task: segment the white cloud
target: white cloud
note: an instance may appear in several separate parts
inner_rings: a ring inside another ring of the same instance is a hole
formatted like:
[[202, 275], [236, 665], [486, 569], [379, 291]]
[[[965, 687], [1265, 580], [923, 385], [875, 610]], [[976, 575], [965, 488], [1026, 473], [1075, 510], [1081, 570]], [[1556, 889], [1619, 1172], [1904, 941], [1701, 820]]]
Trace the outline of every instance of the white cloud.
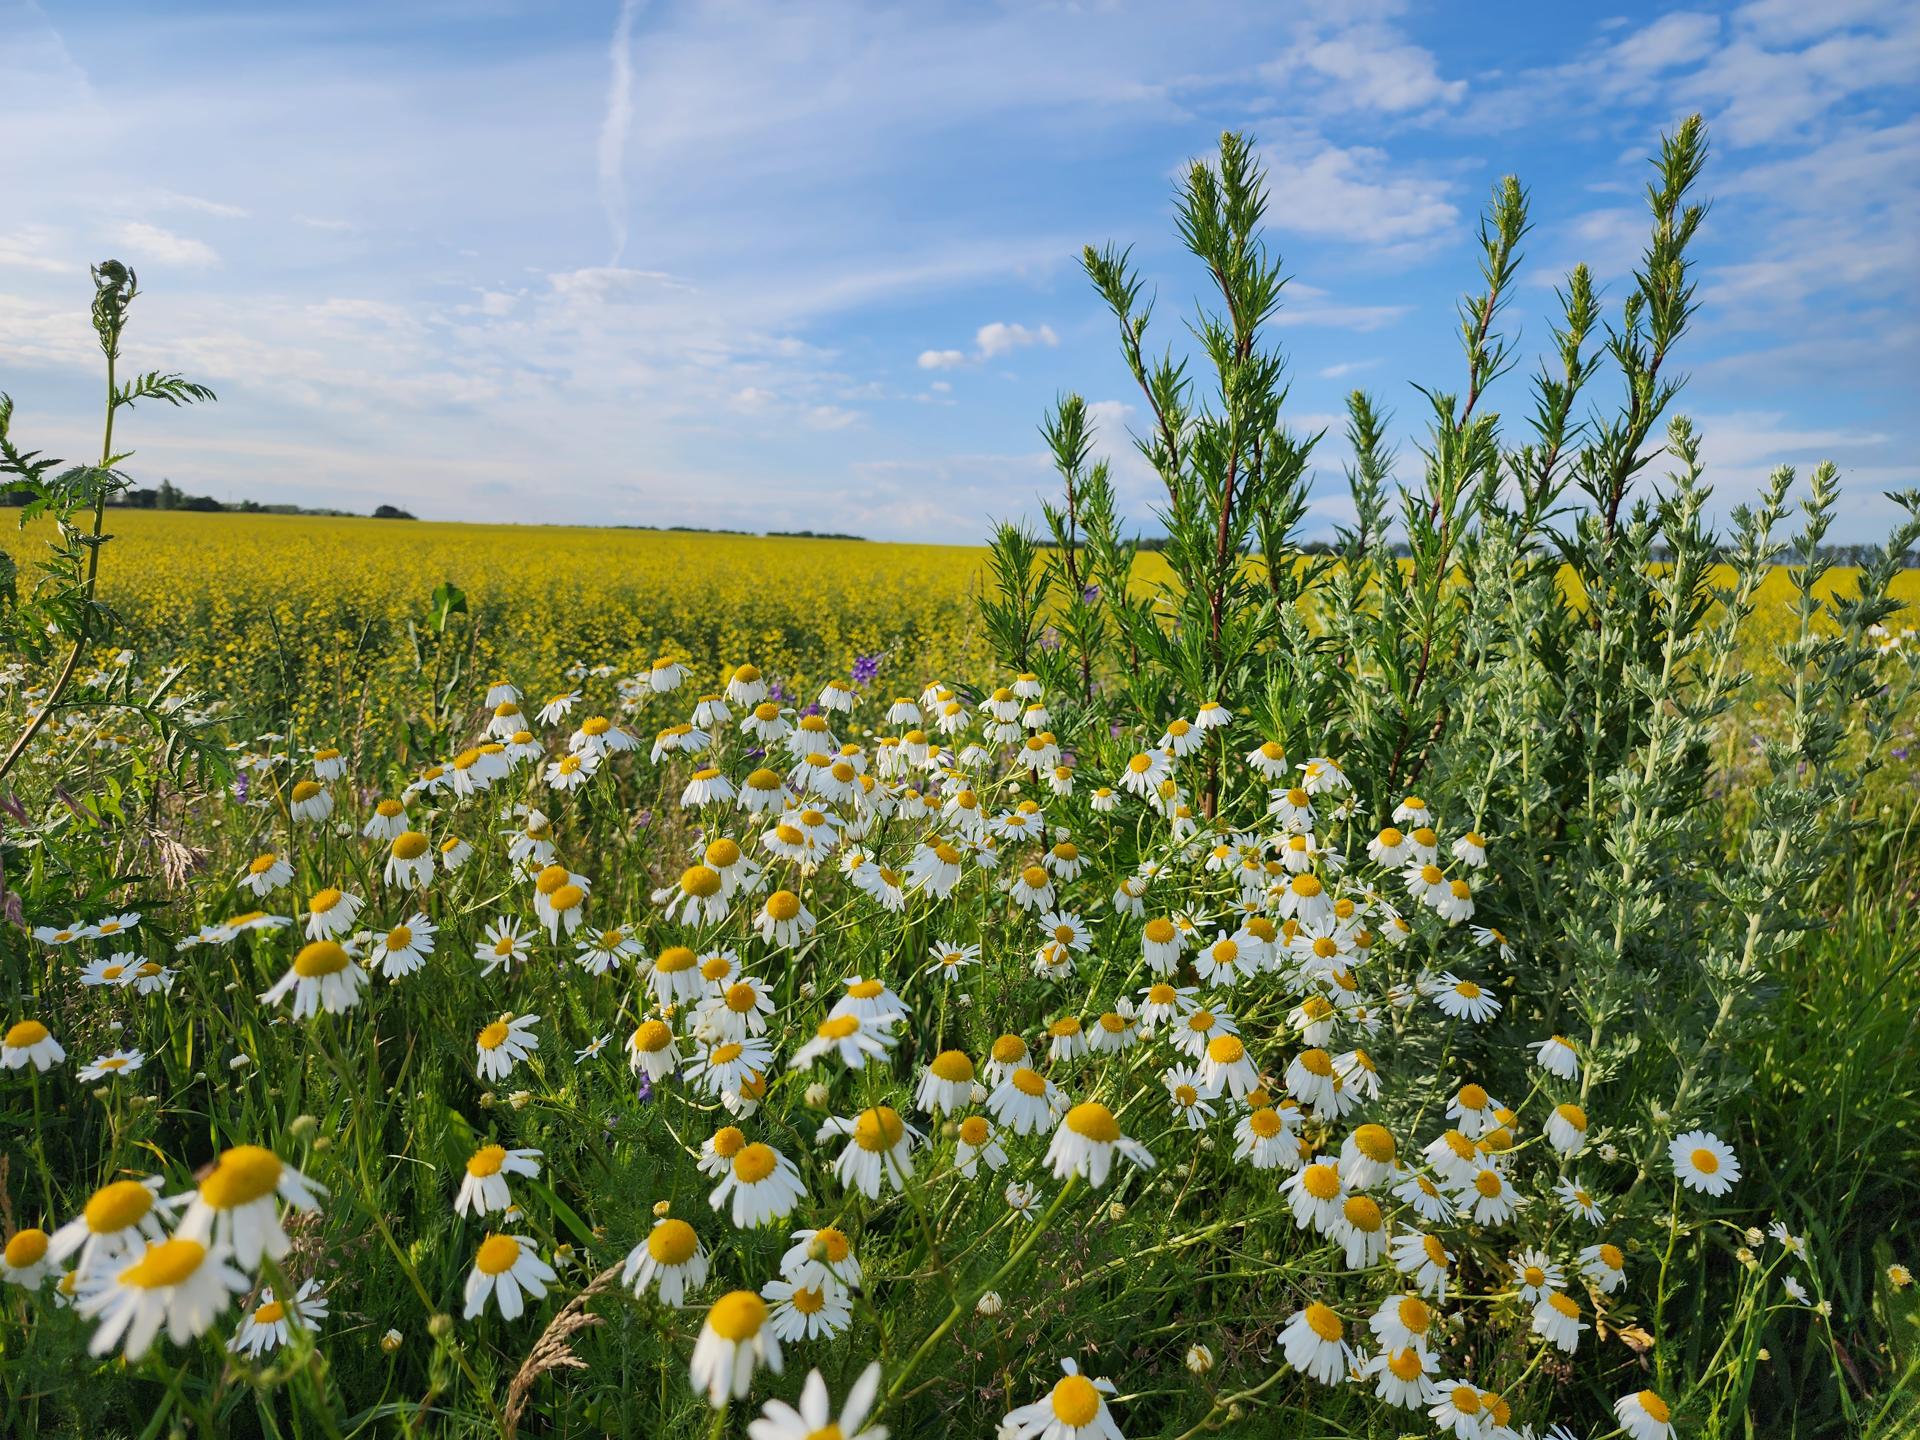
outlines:
[[1378, 26], [1354, 28], [1334, 37], [1311, 44], [1274, 67], [1284, 74], [1293, 58], [1335, 83], [1329, 98], [1353, 107], [1396, 113], [1457, 102], [1467, 93], [1466, 81], [1442, 79], [1434, 54]]
[[833, 431], [842, 430], [857, 424], [864, 418], [859, 412], [832, 405], [820, 405], [812, 407], [804, 413], [803, 422], [808, 428], [820, 431]]
[[966, 362], [967, 357], [964, 352], [954, 349], [937, 350], [931, 349], [921, 352], [916, 362], [920, 369], [934, 370], [958, 367]]
[[1262, 145], [1262, 155], [1272, 199], [1267, 218], [1274, 228], [1319, 238], [1357, 242], [1388, 252], [1421, 248], [1441, 238], [1458, 224], [1459, 211], [1448, 198], [1453, 186], [1441, 178], [1394, 169], [1387, 151], [1369, 146], [1341, 147], [1312, 132], [1299, 131]]
[[627, 244], [629, 227], [624, 173], [626, 144], [634, 118], [633, 92], [632, 29], [639, 7], [638, 0], [623, 0], [609, 48], [612, 75], [597, 148], [597, 169], [600, 200], [611, 236], [610, 266], [619, 264]]
[[992, 359], [1032, 345], [1057, 346], [1058, 338], [1050, 326], [1043, 324], [1034, 330], [1017, 323], [993, 322], [980, 327], [975, 338], [977, 356], [982, 359]]
[[75, 273], [81, 268], [78, 263], [68, 258], [66, 242], [60, 232], [48, 225], [24, 225], [8, 233], [0, 234], [0, 268], [12, 268], [58, 275]]
[[219, 264], [219, 255], [203, 242], [142, 221], [128, 221], [116, 226], [110, 233], [112, 242], [123, 250], [130, 260], [186, 268], [208, 268]]

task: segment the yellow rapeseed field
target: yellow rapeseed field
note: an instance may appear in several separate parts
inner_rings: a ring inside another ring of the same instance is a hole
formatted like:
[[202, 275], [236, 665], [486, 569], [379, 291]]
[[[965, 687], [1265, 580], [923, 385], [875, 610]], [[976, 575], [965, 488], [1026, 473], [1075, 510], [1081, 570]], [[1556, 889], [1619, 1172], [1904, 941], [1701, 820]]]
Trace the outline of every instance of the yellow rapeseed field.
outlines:
[[[227, 696], [289, 695], [292, 722], [325, 721], [391, 695], [416, 662], [407, 624], [425, 625], [434, 586], [448, 580], [467, 592], [474, 628], [473, 669], [507, 669], [531, 687], [561, 687], [568, 667], [582, 662], [630, 670], [665, 652], [682, 656], [703, 676], [747, 658], [781, 656], [806, 667], [781, 677], [795, 695], [851, 672], [857, 657], [886, 654], [890, 671], [926, 677], [978, 673], [988, 660], [973, 605], [984, 553], [980, 548], [575, 527], [497, 526], [324, 517], [115, 510], [109, 514], [101, 591], [123, 620], [122, 639], [148, 663], [185, 663], [188, 683]], [[1752, 627], [1756, 647], [1784, 637], [1791, 622], [1785, 569], [1770, 579]], [[29, 568], [44, 532], [0, 530], [0, 543]], [[1147, 584], [1166, 573], [1158, 554], [1141, 557], [1139, 579]], [[1920, 572], [1906, 572], [1894, 587], [1905, 598], [1920, 597]], [[1853, 572], [1836, 571], [1831, 583], [1845, 588]]]

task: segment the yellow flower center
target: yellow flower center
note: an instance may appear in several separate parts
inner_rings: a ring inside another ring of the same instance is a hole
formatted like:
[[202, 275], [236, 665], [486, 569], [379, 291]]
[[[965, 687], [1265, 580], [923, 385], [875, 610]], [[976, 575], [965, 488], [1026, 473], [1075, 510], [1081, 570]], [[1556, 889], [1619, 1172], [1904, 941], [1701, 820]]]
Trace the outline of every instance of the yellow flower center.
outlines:
[[496, 1021], [489, 1024], [480, 1031], [477, 1038], [477, 1043], [480, 1049], [490, 1051], [499, 1048], [509, 1036], [509, 1026], [504, 1022]]
[[256, 1145], [242, 1145], [223, 1152], [211, 1173], [199, 1185], [199, 1195], [202, 1200], [215, 1210], [236, 1208], [272, 1194], [278, 1185], [283, 1171], [282, 1161], [270, 1150]]
[[119, 1283], [149, 1290], [177, 1286], [193, 1275], [206, 1257], [206, 1247], [193, 1239], [173, 1238], [149, 1245], [141, 1259], [120, 1272]]
[[50, 1032], [44, 1024], [36, 1020], [25, 1020], [16, 1023], [7, 1030], [4, 1039], [4, 1045], [8, 1048], [25, 1049], [39, 1044], [48, 1038]]
[[123, 1180], [110, 1183], [94, 1193], [85, 1206], [84, 1215], [89, 1230], [96, 1234], [109, 1234], [123, 1230], [135, 1224], [148, 1213], [152, 1206], [152, 1193], [147, 1186], [131, 1180]]
[[1309, 1304], [1305, 1312], [1307, 1326], [1322, 1340], [1329, 1342], [1339, 1342], [1344, 1336], [1344, 1327], [1337, 1313], [1331, 1307], [1315, 1302]]
[[49, 1244], [49, 1236], [42, 1230], [30, 1227], [18, 1231], [7, 1243], [4, 1254], [7, 1265], [15, 1269], [22, 1269], [40, 1263], [45, 1257]]
[[428, 836], [416, 831], [407, 831], [396, 837], [392, 843], [391, 852], [395, 858], [405, 861], [415, 860], [426, 853], [429, 848]]
[[1101, 1397], [1093, 1383], [1080, 1374], [1066, 1375], [1054, 1386], [1049, 1400], [1056, 1419], [1063, 1425], [1076, 1430], [1092, 1425], [1101, 1410]]
[[1382, 1163], [1389, 1163], [1395, 1158], [1396, 1145], [1392, 1136], [1384, 1127], [1377, 1124], [1365, 1124], [1356, 1128], [1352, 1136], [1356, 1149], [1369, 1159]]
[[733, 1175], [740, 1183], [750, 1185], [764, 1180], [777, 1169], [777, 1154], [766, 1144], [755, 1142], [744, 1147], [733, 1157], [732, 1166]]
[[318, 782], [311, 780], [303, 780], [296, 783], [291, 791], [293, 803], [302, 803], [311, 799], [321, 791], [322, 787]]
[[1216, 1064], [1225, 1065], [1238, 1064], [1245, 1056], [1245, 1046], [1236, 1035], [1223, 1034], [1213, 1038], [1208, 1044], [1207, 1049], [1208, 1058]]
[[682, 946], [674, 946], [666, 949], [661, 952], [655, 963], [658, 970], [664, 973], [680, 973], [693, 969], [697, 963], [697, 957], [692, 949]]
[[1012, 1064], [1025, 1058], [1028, 1053], [1026, 1042], [1018, 1035], [1006, 1034], [1001, 1036], [994, 1042], [991, 1053], [994, 1060], [1002, 1064]]
[[959, 1126], [959, 1137], [962, 1142], [976, 1149], [984, 1145], [990, 1136], [990, 1127], [984, 1119], [978, 1116], [968, 1116]]
[[873, 1152], [884, 1152], [892, 1149], [900, 1143], [904, 1136], [904, 1123], [896, 1111], [887, 1106], [879, 1106], [863, 1112], [856, 1121], [853, 1138], [860, 1148]]
[[316, 978], [341, 972], [349, 966], [350, 958], [342, 945], [330, 940], [320, 940], [309, 943], [298, 952], [293, 967], [297, 975], [306, 978]]
[[770, 895], [766, 902], [766, 914], [776, 922], [785, 922], [794, 920], [800, 912], [801, 903], [798, 897], [790, 891], [780, 890]]
[[1694, 1168], [1707, 1175], [1716, 1174], [1720, 1168], [1719, 1157], [1711, 1150], [1704, 1147], [1693, 1149], [1690, 1159]]
[[278, 1301], [268, 1301], [257, 1308], [252, 1318], [256, 1324], [264, 1326], [273, 1324], [283, 1319], [285, 1315], [285, 1306]]
[[506, 1158], [505, 1148], [495, 1144], [489, 1144], [476, 1151], [468, 1160], [466, 1168], [469, 1176], [480, 1178], [496, 1175], [500, 1172]]
[[633, 1032], [632, 1041], [635, 1049], [651, 1053], [664, 1049], [672, 1042], [672, 1032], [666, 1024], [658, 1020], [649, 1020], [644, 1022]]
[[958, 1050], [946, 1050], [937, 1055], [930, 1064], [930, 1071], [940, 1080], [951, 1083], [970, 1082], [974, 1076], [974, 1065], [965, 1052]]
[[521, 1256], [521, 1246], [515, 1237], [499, 1234], [489, 1234], [479, 1246], [476, 1257], [476, 1268], [488, 1275], [497, 1276], [511, 1270]]
[[341, 891], [334, 887], [327, 887], [314, 894], [307, 903], [310, 913], [317, 915], [327, 913], [340, 903], [343, 897]]
[[683, 1264], [695, 1254], [698, 1248], [698, 1236], [687, 1222], [677, 1219], [669, 1218], [661, 1221], [650, 1233], [647, 1242], [649, 1254], [659, 1265], [676, 1266]]
[[278, 857], [274, 852], [264, 852], [250, 861], [248, 867], [249, 873], [257, 876], [264, 874], [277, 863]]
[[1335, 1198], [1340, 1191], [1340, 1182], [1336, 1166], [1328, 1164], [1317, 1164], [1306, 1167], [1302, 1174], [1302, 1187], [1312, 1198], [1323, 1201]]
[[1649, 1417], [1659, 1423], [1667, 1423], [1670, 1417], [1670, 1407], [1657, 1393], [1650, 1390], [1643, 1390], [1637, 1393], [1636, 1399], [1641, 1407]]

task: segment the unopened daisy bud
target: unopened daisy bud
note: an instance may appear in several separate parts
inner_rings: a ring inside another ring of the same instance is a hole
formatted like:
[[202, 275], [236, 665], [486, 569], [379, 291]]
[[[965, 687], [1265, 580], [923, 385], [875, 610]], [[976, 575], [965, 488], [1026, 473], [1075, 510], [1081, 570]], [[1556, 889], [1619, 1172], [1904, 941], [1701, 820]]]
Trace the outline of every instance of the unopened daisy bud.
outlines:
[[1765, 1238], [1763, 1232], [1757, 1227], [1748, 1227], [1744, 1233], [1744, 1239], [1749, 1246], [1759, 1246], [1763, 1244]]
[[1746, 1246], [1741, 1246], [1736, 1251], [1736, 1260], [1745, 1267], [1751, 1268], [1757, 1261], [1754, 1252]]
[[94, 1089], [91, 1093], [93, 1098], [100, 1101], [106, 1100], [109, 1096], [111, 1092], [110, 1087], [105, 1086], [101, 1086]]
[[401, 1347], [403, 1343], [403, 1336], [398, 1329], [390, 1328], [381, 1336], [380, 1345], [383, 1352], [390, 1355], [396, 1353]]
[[812, 981], [804, 981], [800, 987], [801, 998], [809, 1000], [814, 999], [818, 991]]
[[971, 993], [963, 992], [955, 997], [956, 1006], [960, 1009], [970, 1009], [973, 1004], [973, 997]]
[[497, 1102], [495, 1094], [490, 1091], [486, 1091], [479, 1098], [479, 1104], [484, 1109], [493, 1109]]
[[990, 1317], [997, 1315], [1003, 1310], [1003, 1301], [998, 1292], [989, 1290], [983, 1293], [976, 1302], [975, 1309], [980, 1315]]
[[1108, 1214], [1111, 1221], [1116, 1222], [1124, 1220], [1127, 1214], [1127, 1208], [1124, 1203], [1116, 1201], [1110, 1203], [1108, 1207]]
[[512, 1108], [517, 1111], [522, 1110], [531, 1103], [533, 1097], [530, 1091], [521, 1090], [512, 1093], [509, 1098], [509, 1102]]
[[251, 1057], [244, 1054], [238, 1054], [228, 1061], [229, 1070], [236, 1071], [249, 1067], [252, 1063]]
[[1196, 1375], [1205, 1375], [1214, 1368], [1215, 1358], [1209, 1347], [1204, 1344], [1197, 1343], [1189, 1347], [1185, 1357], [1185, 1364], [1188, 1371]]
[[322, 1152], [330, 1149], [333, 1143], [332, 1137], [323, 1135], [315, 1138], [312, 1142], [313, 1151]]
[[670, 1200], [663, 1199], [655, 1202], [652, 1208], [653, 1215], [657, 1218], [665, 1218], [671, 1213], [672, 1205]]
[[1767, 1362], [1771, 1360], [1770, 1350], [1765, 1347], [1761, 1347], [1756, 1353], [1759, 1360], [1763, 1362]]
[[1904, 1290], [1913, 1284], [1913, 1276], [1910, 1270], [1905, 1266], [1896, 1262], [1891, 1264], [1887, 1267], [1886, 1274], [1889, 1282], [1895, 1290]]
[[454, 1323], [451, 1315], [444, 1312], [439, 1312], [430, 1317], [428, 1324], [429, 1333], [435, 1338], [443, 1340], [452, 1333]]
[[808, 1085], [804, 1093], [804, 1101], [808, 1108], [818, 1110], [826, 1108], [830, 1099], [830, 1091], [824, 1083], [816, 1081]]
[[292, 1120], [289, 1125], [289, 1133], [296, 1138], [304, 1139], [313, 1134], [318, 1128], [319, 1122], [317, 1116], [303, 1113]]

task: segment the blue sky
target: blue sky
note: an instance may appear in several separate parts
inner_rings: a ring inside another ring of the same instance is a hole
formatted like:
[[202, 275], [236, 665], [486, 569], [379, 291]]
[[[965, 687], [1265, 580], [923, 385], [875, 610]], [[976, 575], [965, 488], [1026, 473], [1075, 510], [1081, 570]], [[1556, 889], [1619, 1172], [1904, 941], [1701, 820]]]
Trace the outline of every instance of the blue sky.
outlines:
[[[1095, 403], [1129, 513], [1148, 525], [1157, 488], [1126, 440], [1141, 418], [1104, 314], [1076, 265], [1084, 242], [1132, 242], [1172, 341], [1200, 278], [1171, 238], [1173, 176], [1229, 126], [1255, 132], [1272, 171], [1271, 237], [1295, 279], [1280, 319], [1300, 428], [1336, 423], [1345, 391], [1363, 385], [1395, 413], [1410, 447], [1422, 404], [1411, 383], [1458, 384], [1453, 302], [1474, 277], [1474, 216], [1494, 180], [1512, 171], [1533, 189], [1536, 224], [1511, 319], [1530, 369], [1567, 267], [1587, 260], [1617, 305], [1643, 233], [1645, 158], [1661, 129], [1697, 107], [1713, 129], [1698, 328], [1679, 356], [1724, 512], [1778, 463], [1838, 462], [1847, 491], [1843, 539], [1885, 534], [1884, 490], [1920, 482], [1920, 6], [1859, 0], [1670, 6], [1283, 4], [462, 3], [121, 5], [0, 0], [0, 382], [15, 396], [25, 442], [84, 455], [98, 409], [85, 262], [112, 254], [137, 266], [146, 289], [128, 345], [132, 363], [183, 369], [222, 395], [203, 413], [134, 416], [135, 474], [229, 497], [364, 509], [389, 501], [437, 518], [851, 530], [876, 537], [973, 542], [991, 516], [1032, 514], [1049, 478], [1034, 426], [1055, 394], [1073, 388]], [[1311, 530], [1324, 534], [1348, 515], [1335, 436], [1321, 453]], [[1494, 399], [1519, 414], [1527, 397], [1511, 382]]]

